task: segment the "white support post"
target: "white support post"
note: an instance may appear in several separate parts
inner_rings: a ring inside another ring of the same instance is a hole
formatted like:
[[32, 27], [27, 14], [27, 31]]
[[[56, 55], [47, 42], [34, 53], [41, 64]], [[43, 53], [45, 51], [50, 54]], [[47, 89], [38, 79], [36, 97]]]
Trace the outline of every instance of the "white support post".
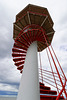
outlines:
[[32, 43], [28, 49], [26, 57], [23, 71], [20, 83], [19, 92], [18, 93], [17, 100], [40, 100], [40, 94], [39, 81], [38, 66], [37, 51], [37, 42], [36, 41]]

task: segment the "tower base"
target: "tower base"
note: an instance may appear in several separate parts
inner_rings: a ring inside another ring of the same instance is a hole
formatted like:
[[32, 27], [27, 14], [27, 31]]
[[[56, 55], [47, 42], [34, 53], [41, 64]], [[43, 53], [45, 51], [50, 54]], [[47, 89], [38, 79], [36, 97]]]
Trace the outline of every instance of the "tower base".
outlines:
[[38, 67], [37, 52], [37, 42], [36, 41], [32, 43], [29, 48], [28, 48], [26, 57], [23, 71], [20, 83], [19, 92], [18, 93], [17, 100], [40, 100], [40, 95], [39, 82]]

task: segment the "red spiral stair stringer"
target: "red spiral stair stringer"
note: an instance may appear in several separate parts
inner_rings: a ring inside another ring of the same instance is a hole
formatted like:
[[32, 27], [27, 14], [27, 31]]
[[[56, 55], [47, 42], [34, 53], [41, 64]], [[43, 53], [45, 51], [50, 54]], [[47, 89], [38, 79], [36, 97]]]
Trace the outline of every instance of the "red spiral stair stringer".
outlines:
[[[14, 61], [16, 66], [18, 67], [16, 68], [22, 72], [25, 60], [26, 56], [27, 50], [32, 42], [37, 41], [43, 42], [41, 43], [44, 44], [44, 38], [42, 32], [42, 30], [41, 29], [37, 29], [37, 26], [36, 27], [36, 29], [30, 29], [25, 32], [23, 31], [19, 32], [21, 33], [16, 39], [12, 50], [13, 54], [12, 52], [13, 60]], [[26, 28], [32, 27], [30, 26]], [[35, 25], [33, 25], [34, 26], [35, 28]], [[40, 28], [40, 27], [39, 26], [39, 28]], [[25, 28], [25, 30], [26, 30], [26, 29]]]

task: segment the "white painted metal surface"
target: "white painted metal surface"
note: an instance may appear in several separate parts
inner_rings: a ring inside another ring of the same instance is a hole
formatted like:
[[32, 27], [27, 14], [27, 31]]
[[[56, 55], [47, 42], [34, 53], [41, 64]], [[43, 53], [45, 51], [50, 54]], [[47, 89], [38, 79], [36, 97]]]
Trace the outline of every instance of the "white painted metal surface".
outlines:
[[36, 41], [32, 43], [28, 49], [25, 62], [23, 71], [20, 84], [18, 95], [17, 100], [40, 100], [40, 96], [39, 81], [38, 70], [38, 66], [37, 51], [37, 42]]

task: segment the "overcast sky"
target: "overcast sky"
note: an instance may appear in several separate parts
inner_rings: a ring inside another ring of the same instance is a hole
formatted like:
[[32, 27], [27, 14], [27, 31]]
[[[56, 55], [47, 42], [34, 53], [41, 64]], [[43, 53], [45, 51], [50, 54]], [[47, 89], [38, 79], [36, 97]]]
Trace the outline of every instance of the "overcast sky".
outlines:
[[[67, 75], [67, 0], [0, 0], [0, 94], [7, 94], [8, 91], [10, 91], [10, 94], [14, 92], [17, 92], [18, 90], [18, 88], [20, 80], [21, 75], [18, 70], [17, 72], [16, 66], [14, 66], [14, 62], [12, 60], [12, 55], [11, 55], [12, 53], [13, 41], [14, 43], [13, 38], [13, 22], [15, 22], [15, 17], [17, 13], [23, 9], [26, 5], [31, 4], [32, 4], [45, 7], [47, 8], [54, 22], [54, 27], [55, 33], [52, 43], [54, 49], [59, 60], [66, 75]], [[42, 55], [42, 58], [44, 57], [43, 61], [42, 59], [43, 64], [44, 67], [44, 63], [45, 57], [43, 55], [45, 55], [45, 51], [43, 51], [41, 55]], [[3, 92], [6, 91], [5, 93]]]

